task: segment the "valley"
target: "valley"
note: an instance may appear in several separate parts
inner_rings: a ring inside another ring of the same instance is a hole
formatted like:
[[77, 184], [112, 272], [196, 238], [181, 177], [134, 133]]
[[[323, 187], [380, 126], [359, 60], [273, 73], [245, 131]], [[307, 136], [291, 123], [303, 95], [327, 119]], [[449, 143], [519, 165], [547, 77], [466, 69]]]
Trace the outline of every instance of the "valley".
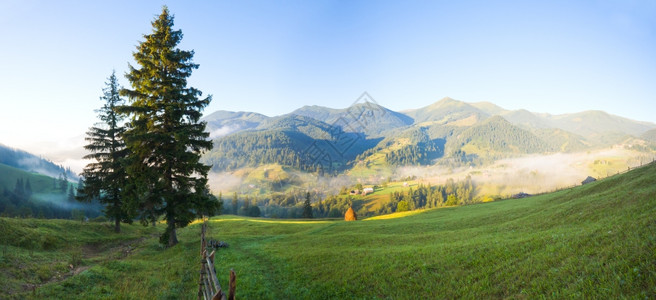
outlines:
[[[358, 213], [369, 216], [385, 213], [377, 209], [397, 190], [409, 181], [414, 185], [444, 185], [449, 179], [458, 182], [470, 178], [473, 184], [471, 199], [458, 199], [457, 203], [474, 203], [509, 197], [519, 193], [538, 194], [577, 185], [588, 176], [603, 178], [652, 161], [656, 158], [656, 144], [650, 138], [650, 131], [656, 124], [634, 121], [597, 111], [560, 115], [534, 113], [524, 110], [509, 111], [490, 103], [469, 103], [448, 98], [419, 109], [395, 112], [373, 102], [357, 103], [347, 109], [335, 109], [318, 106], [306, 106], [283, 116], [270, 117], [250, 112], [218, 112], [207, 116], [208, 128], [213, 132], [220, 131], [225, 133], [214, 139], [216, 147], [202, 158], [214, 167], [209, 174], [210, 187], [214, 194], [222, 194], [226, 207], [231, 207], [231, 199], [238, 196], [238, 206], [246, 200], [262, 207], [262, 216], [273, 216], [266, 211], [274, 198], [286, 197], [288, 210], [285, 216], [294, 216], [294, 210], [299, 211], [304, 191], [311, 191], [313, 206], [318, 207], [329, 198], [354, 204]], [[352, 190], [357, 185], [375, 188], [375, 193], [370, 195], [346, 195], [343, 190]], [[349, 205], [339, 207], [342, 215]]]

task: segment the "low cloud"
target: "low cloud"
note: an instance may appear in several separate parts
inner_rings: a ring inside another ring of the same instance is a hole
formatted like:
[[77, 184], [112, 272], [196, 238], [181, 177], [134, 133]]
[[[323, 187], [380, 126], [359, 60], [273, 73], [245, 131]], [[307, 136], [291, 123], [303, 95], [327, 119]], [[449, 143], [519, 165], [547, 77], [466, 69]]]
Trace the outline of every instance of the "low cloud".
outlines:
[[212, 139], [224, 136], [239, 130], [240, 128], [241, 130], [241, 126], [237, 125], [226, 125], [221, 127], [220, 127], [211, 131], [210, 134], [210, 138], [212, 138]]
[[209, 172], [208, 175], [208, 183], [210, 187], [211, 192], [215, 194], [221, 192], [226, 193], [224, 192], [234, 191], [238, 190], [242, 183], [242, 178], [233, 174], [229, 172]]
[[[618, 147], [607, 149], [577, 153], [560, 153], [545, 155], [531, 155], [515, 158], [503, 159], [485, 167], [464, 167], [454, 169], [438, 165], [425, 167], [402, 167], [397, 170], [397, 179], [415, 175], [422, 182], [434, 184], [444, 184], [450, 177], [456, 181], [462, 180], [468, 176], [480, 187], [479, 191], [480, 195], [497, 195], [506, 196], [522, 192], [531, 194], [547, 192], [566, 187], [578, 185], [588, 176], [599, 177], [605, 177], [624, 170], [627, 166], [632, 167], [639, 166], [641, 161], [646, 162], [651, 160], [643, 153]], [[616, 161], [608, 173], [598, 174], [591, 168], [596, 161], [608, 161]]]

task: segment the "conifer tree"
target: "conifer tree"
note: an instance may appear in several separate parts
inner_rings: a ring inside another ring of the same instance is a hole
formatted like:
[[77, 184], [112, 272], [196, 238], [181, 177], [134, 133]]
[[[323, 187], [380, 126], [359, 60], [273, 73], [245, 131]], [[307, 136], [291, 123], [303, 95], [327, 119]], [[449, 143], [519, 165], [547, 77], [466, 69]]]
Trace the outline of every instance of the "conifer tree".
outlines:
[[186, 227], [192, 220], [209, 195], [206, 191], [208, 166], [199, 162], [201, 152], [212, 149], [212, 142], [208, 140], [209, 134], [205, 131], [206, 123], [200, 121], [202, 110], [211, 102], [211, 97], [199, 99], [202, 94], [200, 90], [187, 86], [187, 79], [198, 66], [191, 61], [195, 52], [182, 50], [177, 47], [183, 36], [181, 30], [173, 30], [174, 18], [165, 6], [159, 16], [151, 23], [153, 28], [152, 33], [144, 35], [144, 41], [139, 44], [133, 56], [138, 66], [129, 65], [130, 69], [126, 76], [133, 88], [121, 90], [121, 94], [128, 97], [130, 104], [121, 108], [121, 112], [129, 114], [131, 118], [124, 136], [129, 152], [129, 166], [127, 170], [131, 182], [130, 191], [132, 199], [139, 203], [140, 218], [143, 222], [152, 221], [163, 215], [167, 225], [166, 231], [160, 238], [160, 242], [169, 246], [177, 244], [176, 228]]
[[97, 199], [105, 206], [104, 211], [107, 216], [115, 221], [115, 232], [120, 232], [120, 222], [131, 223], [134, 215], [133, 210], [122, 195], [127, 181], [124, 160], [127, 154], [127, 150], [121, 136], [126, 129], [122, 124], [124, 117], [115, 110], [124, 102], [119, 95], [119, 84], [113, 71], [103, 91], [103, 96], [99, 99], [104, 102], [102, 107], [97, 111], [100, 122], [88, 130], [86, 140], [89, 144], [83, 147], [92, 153], [83, 158], [93, 160], [84, 169], [82, 175], [84, 181], [79, 184], [77, 200], [87, 202]]
[[231, 202], [231, 206], [233, 214], [236, 215], [238, 214], [238, 197], [237, 192], [234, 192], [233, 195]]
[[14, 194], [22, 200], [22, 198], [23, 200], [25, 195], [24, 188], [24, 184], [22, 179], [20, 178], [16, 180], [16, 182], [14, 190]]
[[73, 185], [69, 185], [68, 194], [68, 201], [70, 202], [74, 202], [76, 198], [75, 197], [75, 193]]
[[310, 192], [307, 192], [306, 195], [305, 204], [304, 202], [303, 218], [313, 218], [312, 209], [310, 199]]
[[30, 182], [29, 178], [28, 178], [25, 183], [24, 191], [25, 193], [26, 199], [32, 198], [31, 197], [33, 193]]

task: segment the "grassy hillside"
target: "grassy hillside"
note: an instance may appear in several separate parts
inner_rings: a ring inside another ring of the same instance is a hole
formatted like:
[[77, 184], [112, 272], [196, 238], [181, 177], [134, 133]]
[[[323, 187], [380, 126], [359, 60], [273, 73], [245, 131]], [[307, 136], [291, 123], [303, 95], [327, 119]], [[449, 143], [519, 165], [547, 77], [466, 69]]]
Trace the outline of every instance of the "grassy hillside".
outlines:
[[[230, 267], [237, 272], [237, 297], [246, 299], [401, 298], [422, 299], [445, 298], [656, 298], [656, 163], [642, 168], [580, 187], [540, 196], [459, 207], [396, 214], [354, 222], [327, 220], [303, 221], [286, 221], [223, 216], [210, 220], [209, 236], [228, 242], [230, 247], [219, 251], [216, 257], [219, 279], [225, 287]], [[115, 252], [109, 258], [83, 259], [81, 264], [90, 268], [61, 281], [45, 279], [34, 293], [21, 295], [36, 298], [48, 297], [57, 298], [159, 298], [192, 299], [196, 298], [198, 259], [198, 225], [193, 225], [180, 231], [181, 244], [169, 250], [159, 249], [151, 230], [127, 225], [128, 235], [119, 238], [101, 225], [48, 221], [1, 219], [2, 236], [18, 228], [23, 231], [2, 240], [2, 247], [11, 249], [14, 254], [1, 257], [3, 274], [32, 274], [26, 247], [17, 242], [22, 235], [32, 234], [41, 239], [51, 233], [58, 241], [53, 251], [42, 251], [36, 245], [33, 256], [42, 261], [52, 261], [55, 269], [70, 251], [96, 244], [100, 250], [144, 236], [148, 238], [134, 243], [135, 248], [123, 257]], [[21, 286], [20, 281], [0, 281], [14, 289]], [[30, 284], [41, 279], [30, 277]], [[103, 236], [115, 239], [110, 244]]]
[[656, 198], [656, 164], [630, 173], [581, 187], [543, 196], [462, 207], [427, 211], [411, 216], [400, 215], [397, 219], [368, 220], [354, 223], [340, 222], [283, 222], [235, 218], [220, 218], [212, 220], [212, 230], [233, 247], [220, 253], [220, 274], [226, 274], [229, 267], [243, 271], [239, 281], [240, 296], [248, 298], [366, 298], [370, 297], [389, 298], [487, 298], [588, 297], [603, 298], [656, 296], [656, 273], [654, 269], [656, 242]]
[[29, 180], [32, 190], [36, 193], [49, 193], [54, 192], [53, 183], [55, 179], [44, 175], [29, 172], [13, 167], [5, 165], [0, 163], [0, 188], [6, 188], [11, 191], [13, 191], [17, 180], [21, 179], [25, 181]]

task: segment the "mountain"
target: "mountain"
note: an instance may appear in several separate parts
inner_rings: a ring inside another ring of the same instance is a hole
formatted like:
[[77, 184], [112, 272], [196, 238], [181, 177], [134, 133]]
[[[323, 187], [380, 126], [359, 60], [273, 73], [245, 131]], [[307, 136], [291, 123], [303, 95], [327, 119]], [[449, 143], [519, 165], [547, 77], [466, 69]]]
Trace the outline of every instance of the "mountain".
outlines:
[[308, 117], [331, 124], [340, 117], [343, 113], [343, 109], [336, 109], [315, 105], [310, 106], [304, 106], [291, 112], [290, 115], [295, 115], [304, 116]]
[[341, 169], [357, 155], [374, 146], [379, 141], [375, 139], [369, 139], [360, 133], [346, 132], [339, 127], [308, 117], [296, 115], [287, 115], [266, 120], [255, 129], [241, 132], [218, 138], [214, 141], [215, 147], [202, 158], [205, 163], [212, 164], [214, 171], [233, 170], [245, 167], [254, 167], [264, 164], [271, 164], [275, 163], [294, 167], [303, 170], [315, 171], [321, 169]]
[[68, 168], [58, 165], [46, 159], [37, 156], [22, 150], [16, 149], [0, 144], [0, 164], [2, 164], [20, 169], [29, 172], [37, 173], [53, 177], [57, 177], [65, 173], [68, 179], [77, 180], [78, 176]]
[[358, 103], [348, 108], [342, 109], [335, 109], [318, 106], [305, 106], [294, 111], [289, 115], [297, 115], [309, 117], [332, 125], [341, 127], [345, 132], [359, 132], [374, 136], [379, 136], [385, 132], [391, 130], [408, 126], [415, 122], [412, 118], [404, 114], [392, 111], [384, 107], [374, 103]]
[[490, 116], [489, 114], [474, 106], [467, 103], [447, 97], [437, 102], [425, 107], [418, 109], [406, 111], [405, 114], [414, 119], [415, 124], [424, 125], [421, 123], [455, 124], [465, 126], [470, 126]]
[[[344, 171], [356, 167], [360, 169], [362, 174], [371, 174], [371, 167], [376, 166], [381, 170], [390, 166], [423, 165], [445, 162], [454, 166], [473, 163], [488, 163], [500, 158], [525, 154], [582, 151], [623, 143], [644, 135], [649, 138], [648, 130], [656, 128], [656, 124], [631, 120], [599, 111], [587, 111], [573, 114], [553, 115], [532, 112], [522, 109], [510, 111], [489, 102], [467, 103], [446, 97], [428, 106], [418, 109], [396, 112], [374, 103], [359, 103], [348, 108], [337, 109], [320, 106], [305, 106], [285, 115], [270, 117], [255, 113], [218, 111], [205, 118], [215, 140], [215, 148], [204, 156], [205, 161], [214, 165], [214, 170], [232, 170], [275, 163], [309, 171], [330, 169], [336, 171]], [[324, 158], [324, 164], [319, 168], [316, 160], [319, 156]]]
[[509, 111], [495, 104], [488, 102], [478, 102], [474, 103], [469, 104], [488, 114], [489, 115], [500, 115], [505, 113]]
[[585, 137], [592, 138], [600, 137], [605, 134], [628, 135], [639, 136], [649, 130], [656, 128], [656, 124], [636, 121], [606, 113], [606, 112], [594, 110], [571, 114], [549, 116], [548, 119], [553, 122], [553, 126]]
[[214, 138], [227, 135], [232, 133], [255, 128], [259, 126], [263, 122], [270, 118], [259, 113], [249, 112], [233, 112], [220, 110], [204, 117], [203, 120], [207, 122], [207, 129], [210, 133], [210, 137]]
[[500, 114], [503, 118], [507, 120], [513, 124], [527, 129], [538, 129], [553, 128], [557, 128], [554, 122], [542, 116], [523, 109], [519, 109], [521, 110], [506, 111]]

